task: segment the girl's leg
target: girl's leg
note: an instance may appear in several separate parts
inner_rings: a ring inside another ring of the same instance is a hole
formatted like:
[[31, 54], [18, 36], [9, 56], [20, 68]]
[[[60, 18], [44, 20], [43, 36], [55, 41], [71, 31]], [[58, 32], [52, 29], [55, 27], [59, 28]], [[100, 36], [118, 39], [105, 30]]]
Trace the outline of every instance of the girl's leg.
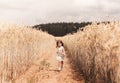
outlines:
[[58, 69], [61, 67], [61, 63], [62, 62], [58, 61]]
[[61, 70], [63, 67], [63, 61], [61, 61]]

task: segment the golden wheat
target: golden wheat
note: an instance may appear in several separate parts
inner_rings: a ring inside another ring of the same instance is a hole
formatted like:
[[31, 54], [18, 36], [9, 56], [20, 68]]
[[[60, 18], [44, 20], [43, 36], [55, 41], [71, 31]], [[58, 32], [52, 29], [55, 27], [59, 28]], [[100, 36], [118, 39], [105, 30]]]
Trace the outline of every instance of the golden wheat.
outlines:
[[19, 74], [23, 73], [38, 57], [44, 55], [42, 54], [46, 52], [46, 50], [50, 49], [51, 45], [53, 45], [53, 37], [49, 35], [48, 34], [41, 31], [36, 30], [29, 27], [21, 26], [22, 27], [16, 26], [14, 26], [4, 25], [0, 26], [0, 70], [1, 76], [0, 74], [1, 80], [1, 82], [9, 81], [14, 79], [19, 76]]
[[120, 83], [120, 22], [118, 21], [114, 22], [112, 22], [109, 24], [100, 23], [99, 25], [96, 23], [92, 23], [94, 24], [86, 26], [83, 31], [79, 31], [73, 35], [68, 35], [63, 38], [63, 40], [66, 46], [70, 53], [69, 57], [73, 60], [76, 65], [81, 71], [84, 75], [85, 80], [90, 82], [91, 83]]

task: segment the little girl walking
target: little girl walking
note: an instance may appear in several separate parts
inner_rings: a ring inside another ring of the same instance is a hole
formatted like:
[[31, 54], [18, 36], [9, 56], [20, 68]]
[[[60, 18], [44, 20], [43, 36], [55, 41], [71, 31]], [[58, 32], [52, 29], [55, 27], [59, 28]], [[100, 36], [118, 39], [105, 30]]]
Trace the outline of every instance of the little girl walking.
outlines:
[[57, 57], [56, 58], [58, 62], [58, 68], [59, 72], [61, 69], [62, 71], [63, 65], [64, 56], [66, 55], [65, 52], [64, 46], [62, 41], [60, 40], [59, 39], [56, 43], [57, 47], [56, 45], [57, 49]]

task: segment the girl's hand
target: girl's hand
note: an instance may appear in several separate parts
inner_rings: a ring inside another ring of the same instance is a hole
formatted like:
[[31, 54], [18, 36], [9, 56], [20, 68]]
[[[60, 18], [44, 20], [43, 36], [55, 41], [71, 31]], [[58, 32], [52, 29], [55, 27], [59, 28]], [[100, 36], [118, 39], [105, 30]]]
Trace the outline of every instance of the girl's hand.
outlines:
[[61, 54], [59, 51], [59, 54], [65, 56], [66, 54], [62, 52]]
[[57, 54], [64, 55], [62, 52], [57, 52]]
[[57, 54], [60, 54], [60, 52], [57, 52]]

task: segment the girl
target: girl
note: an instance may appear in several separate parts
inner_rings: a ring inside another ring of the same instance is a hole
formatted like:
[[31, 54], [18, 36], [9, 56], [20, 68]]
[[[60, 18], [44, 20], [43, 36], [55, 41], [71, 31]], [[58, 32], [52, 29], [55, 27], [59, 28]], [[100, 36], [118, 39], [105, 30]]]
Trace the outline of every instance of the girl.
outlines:
[[58, 69], [59, 71], [62, 70], [63, 66], [63, 61], [65, 54], [64, 46], [62, 41], [60, 40], [59, 39], [56, 43], [57, 47], [57, 57], [56, 58], [58, 62]]

